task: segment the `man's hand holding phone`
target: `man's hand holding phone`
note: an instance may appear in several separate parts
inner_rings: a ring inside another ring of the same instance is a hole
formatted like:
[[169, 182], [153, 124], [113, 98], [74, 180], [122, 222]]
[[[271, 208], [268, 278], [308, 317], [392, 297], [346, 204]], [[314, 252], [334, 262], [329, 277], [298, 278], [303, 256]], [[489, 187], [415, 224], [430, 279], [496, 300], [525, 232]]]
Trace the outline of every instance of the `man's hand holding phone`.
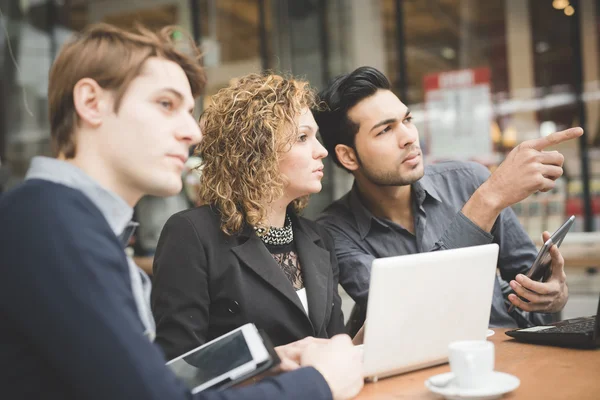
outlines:
[[[511, 294], [507, 297], [513, 305], [525, 311], [552, 313], [562, 310], [568, 299], [568, 288], [566, 282], [566, 275], [564, 271], [564, 260], [557, 246], [553, 244], [550, 249], [551, 263], [551, 274], [549, 278], [546, 282], [538, 282], [531, 279], [522, 274], [517, 275], [515, 280], [510, 281], [510, 285], [516, 294]], [[542, 234], [544, 243], [550, 239], [550, 235], [547, 231]], [[528, 303], [520, 299], [519, 296], [529, 301]]]

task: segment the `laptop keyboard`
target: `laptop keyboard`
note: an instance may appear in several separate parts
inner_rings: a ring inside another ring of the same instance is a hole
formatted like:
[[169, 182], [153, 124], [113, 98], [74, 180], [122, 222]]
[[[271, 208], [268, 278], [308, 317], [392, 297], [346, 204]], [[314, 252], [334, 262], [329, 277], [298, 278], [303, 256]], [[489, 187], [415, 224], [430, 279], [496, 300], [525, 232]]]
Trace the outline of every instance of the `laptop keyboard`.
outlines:
[[595, 323], [595, 318], [593, 318], [588, 320], [580, 322], [567, 324], [565, 325], [559, 326], [549, 329], [542, 330], [536, 333], [585, 333], [593, 331]]

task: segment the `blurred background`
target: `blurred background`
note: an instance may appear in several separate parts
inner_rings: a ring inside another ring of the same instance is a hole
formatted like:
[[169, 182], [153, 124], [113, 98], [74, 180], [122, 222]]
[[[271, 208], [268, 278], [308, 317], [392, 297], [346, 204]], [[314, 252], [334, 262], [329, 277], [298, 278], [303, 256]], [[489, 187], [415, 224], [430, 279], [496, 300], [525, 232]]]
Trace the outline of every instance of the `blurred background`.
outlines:
[[[476, 160], [493, 170], [511, 149], [522, 141], [574, 126], [582, 126], [586, 133], [581, 140], [566, 143], [558, 148], [565, 156], [565, 174], [553, 192], [535, 195], [513, 207], [529, 234], [539, 244], [542, 230], [554, 231], [569, 215], [576, 215], [576, 223], [564, 244], [573, 313], [594, 313], [600, 285], [600, 151], [600, 0], [0, 0], [0, 77], [0, 194], [22, 180], [33, 155], [49, 155], [47, 84], [49, 66], [63, 42], [73, 33], [94, 22], [102, 21], [129, 28], [137, 22], [152, 28], [175, 24], [191, 34], [204, 50], [204, 62], [209, 78], [206, 94], [199, 100], [198, 110], [210, 105], [211, 95], [240, 75], [267, 70], [289, 73], [308, 79], [317, 90], [334, 76], [367, 64], [382, 70], [391, 80], [395, 93], [412, 109], [428, 163], [451, 159]], [[169, 200], [144, 199], [136, 211], [142, 233], [138, 238], [136, 254], [151, 257], [153, 245], [167, 216], [194, 203], [195, 174], [185, 175], [186, 188], [181, 195]], [[333, 166], [327, 159], [323, 191], [313, 197], [305, 215], [312, 217], [351, 188], [351, 175]]]

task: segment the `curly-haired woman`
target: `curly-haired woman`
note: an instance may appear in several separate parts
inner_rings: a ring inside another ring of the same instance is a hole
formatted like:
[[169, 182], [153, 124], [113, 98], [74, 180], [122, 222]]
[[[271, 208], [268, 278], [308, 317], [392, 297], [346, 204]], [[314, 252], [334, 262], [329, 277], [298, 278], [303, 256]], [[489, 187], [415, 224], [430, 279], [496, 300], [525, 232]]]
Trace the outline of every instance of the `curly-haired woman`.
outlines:
[[265, 330], [276, 346], [290, 343], [307, 337], [326, 338], [345, 331], [338, 289], [338, 268], [332, 241], [328, 234], [313, 222], [297, 215], [307, 203], [308, 195], [319, 192], [323, 175], [323, 159], [328, 154], [317, 138], [318, 127], [310, 110], [315, 104], [314, 93], [306, 82], [273, 75], [251, 74], [217, 93], [201, 118], [204, 137], [196, 152], [203, 160], [199, 198], [202, 206], [173, 215], [163, 229], [155, 256], [152, 307], [157, 325], [156, 341], [170, 359], [250, 321]]

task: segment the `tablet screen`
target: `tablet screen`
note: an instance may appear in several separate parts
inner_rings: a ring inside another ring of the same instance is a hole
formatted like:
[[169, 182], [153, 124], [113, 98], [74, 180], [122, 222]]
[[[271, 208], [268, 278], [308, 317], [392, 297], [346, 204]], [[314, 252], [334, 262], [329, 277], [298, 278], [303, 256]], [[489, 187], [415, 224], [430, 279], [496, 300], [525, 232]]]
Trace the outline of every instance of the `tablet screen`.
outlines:
[[227, 336], [180, 359], [168, 364], [175, 374], [191, 389], [195, 388], [253, 360], [252, 355], [241, 330]]

